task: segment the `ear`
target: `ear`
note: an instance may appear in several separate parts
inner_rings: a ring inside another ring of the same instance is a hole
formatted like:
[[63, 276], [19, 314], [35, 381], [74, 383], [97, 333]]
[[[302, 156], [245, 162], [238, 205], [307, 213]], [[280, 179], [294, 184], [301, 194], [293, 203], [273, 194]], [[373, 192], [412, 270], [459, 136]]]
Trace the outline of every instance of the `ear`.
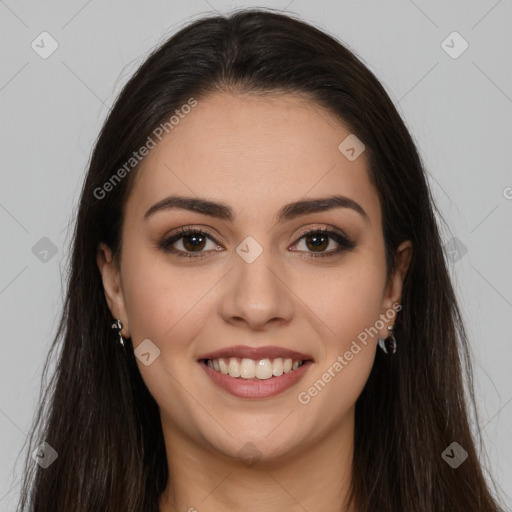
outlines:
[[113, 257], [111, 249], [105, 243], [99, 243], [97, 253], [97, 264], [101, 273], [104, 291], [108, 306], [114, 318], [120, 320], [123, 326], [121, 333], [123, 337], [130, 337], [129, 330], [129, 325], [123, 296], [119, 269]]
[[[389, 333], [387, 327], [388, 325], [393, 326], [396, 320], [397, 310], [397, 305], [401, 303], [402, 296], [403, 282], [411, 261], [413, 248], [411, 241], [408, 240], [401, 243], [397, 249], [396, 254], [396, 268], [394, 272], [390, 277], [386, 286], [382, 304], [381, 314], [381, 318], [385, 323], [384, 327], [379, 332], [379, 336], [384, 339], [388, 337]], [[394, 314], [390, 314], [391, 310]]]

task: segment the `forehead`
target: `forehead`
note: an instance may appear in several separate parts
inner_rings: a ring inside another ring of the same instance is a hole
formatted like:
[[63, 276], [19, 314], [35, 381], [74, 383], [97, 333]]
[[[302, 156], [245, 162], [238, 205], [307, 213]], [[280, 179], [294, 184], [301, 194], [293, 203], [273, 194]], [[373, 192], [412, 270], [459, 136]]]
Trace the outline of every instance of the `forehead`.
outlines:
[[231, 205], [236, 212], [276, 212], [282, 204], [310, 196], [321, 197], [338, 193], [352, 198], [361, 204], [371, 218], [380, 224], [380, 212], [377, 193], [369, 181], [366, 156], [364, 152], [352, 162], [340, 151], [339, 146], [351, 133], [350, 129], [339, 121], [334, 115], [307, 97], [294, 94], [275, 94], [268, 96], [219, 94], [208, 96], [198, 101], [188, 114], [183, 114], [179, 120], [142, 162], [126, 207], [139, 217], [154, 203], [171, 194], [180, 194], [218, 199]]

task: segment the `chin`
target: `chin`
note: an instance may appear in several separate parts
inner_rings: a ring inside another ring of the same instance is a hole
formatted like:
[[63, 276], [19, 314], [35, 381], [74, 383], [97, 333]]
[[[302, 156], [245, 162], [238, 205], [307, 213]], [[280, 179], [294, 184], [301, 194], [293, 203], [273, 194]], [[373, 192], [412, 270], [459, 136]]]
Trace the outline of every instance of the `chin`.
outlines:
[[299, 452], [301, 444], [300, 442], [293, 442], [292, 439], [283, 439], [282, 434], [263, 434], [260, 430], [251, 435], [251, 432], [244, 432], [244, 436], [232, 437], [228, 437], [223, 444], [216, 445], [212, 445], [214, 449], [229, 459], [237, 459], [249, 466], [267, 464], [272, 465], [272, 464], [290, 457]]

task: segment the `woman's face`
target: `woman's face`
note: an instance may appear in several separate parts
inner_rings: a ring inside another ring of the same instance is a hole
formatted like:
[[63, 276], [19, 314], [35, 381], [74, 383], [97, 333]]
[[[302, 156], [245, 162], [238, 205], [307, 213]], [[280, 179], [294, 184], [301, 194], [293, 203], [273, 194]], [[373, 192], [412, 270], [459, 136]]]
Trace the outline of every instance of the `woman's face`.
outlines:
[[[305, 450], [319, 440], [352, 432], [354, 405], [367, 380], [375, 357], [377, 338], [387, 336], [386, 326], [394, 324], [404, 275], [410, 259], [409, 242], [400, 247], [401, 268], [387, 283], [381, 213], [377, 192], [369, 181], [366, 153], [350, 139], [338, 148], [351, 133], [324, 109], [295, 95], [277, 95], [265, 98], [216, 94], [198, 102], [144, 159], [125, 207], [120, 270], [118, 274], [108, 249], [101, 245], [98, 257], [110, 310], [124, 324], [123, 335], [131, 336], [142, 378], [159, 406], [166, 440], [180, 438], [218, 455], [268, 459]], [[197, 201], [197, 208], [188, 209], [166, 200], [172, 196], [182, 196]], [[347, 198], [334, 204], [321, 201], [313, 207], [308, 202], [336, 196]], [[295, 371], [288, 368], [295, 361], [307, 361]], [[180, 234], [181, 228], [204, 231]], [[210, 368], [204, 359], [215, 359]]]

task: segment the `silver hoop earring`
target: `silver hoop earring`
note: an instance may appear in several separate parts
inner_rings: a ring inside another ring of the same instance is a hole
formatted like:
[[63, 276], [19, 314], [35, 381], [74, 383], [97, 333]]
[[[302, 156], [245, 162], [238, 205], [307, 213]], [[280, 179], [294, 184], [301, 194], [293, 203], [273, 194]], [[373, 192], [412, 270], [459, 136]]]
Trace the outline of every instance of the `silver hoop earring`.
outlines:
[[393, 330], [393, 326], [388, 326], [387, 328], [389, 332], [389, 336], [385, 339], [379, 338], [378, 343], [379, 347], [388, 355], [392, 355], [395, 354], [397, 347], [397, 341], [394, 335]]
[[121, 322], [118, 318], [115, 323], [112, 324], [111, 328], [116, 331], [117, 331], [119, 337], [116, 341], [120, 347], [124, 348], [125, 346], [125, 341], [122, 335], [121, 334], [122, 327], [123, 327]]

